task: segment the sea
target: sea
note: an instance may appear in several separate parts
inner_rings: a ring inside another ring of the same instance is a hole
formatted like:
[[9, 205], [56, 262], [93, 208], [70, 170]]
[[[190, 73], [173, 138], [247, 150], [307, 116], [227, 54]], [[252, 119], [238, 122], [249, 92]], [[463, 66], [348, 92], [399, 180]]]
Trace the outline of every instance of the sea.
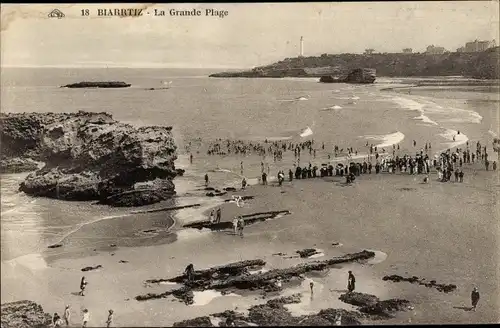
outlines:
[[[136, 240], [151, 240], [145, 231], [167, 232], [178, 223], [203, 219], [207, 211], [222, 199], [203, 197], [203, 177], [206, 172], [217, 186], [238, 186], [243, 175], [252, 183], [257, 183], [263, 162], [271, 177], [281, 169], [287, 171], [295, 163], [292, 155], [278, 162], [257, 156], [207, 156], [204, 145], [217, 139], [236, 139], [257, 142], [284, 140], [292, 142], [313, 141], [319, 154], [304, 155], [302, 164], [310, 162], [318, 166], [335, 160], [328, 157], [334, 146], [359, 150], [358, 160], [366, 159], [366, 142], [392, 153], [392, 145], [401, 145], [400, 154], [413, 154], [429, 141], [435, 153], [449, 148], [466, 146], [467, 142], [487, 144], [498, 134], [498, 113], [499, 99], [497, 86], [466, 85], [468, 80], [462, 77], [390, 78], [379, 77], [372, 85], [325, 84], [311, 78], [257, 79], [233, 78], [208, 78], [209, 74], [219, 71], [206, 69], [72, 68], [1, 68], [1, 112], [76, 112], [80, 110], [110, 113], [117, 120], [137, 126], [154, 125], [172, 126], [178, 150], [177, 167], [186, 169], [186, 175], [174, 179], [178, 197], [164, 206], [183, 205], [201, 203], [202, 207], [175, 212], [173, 217], [164, 214], [138, 215], [138, 209], [106, 207], [89, 202], [72, 202], [32, 197], [18, 191], [19, 184], [29, 173], [1, 175], [1, 262], [28, 259], [30, 255], [43, 253], [51, 244], [68, 243], [75, 249], [82, 247], [95, 247], [94, 241], [123, 246], [137, 246]], [[68, 89], [59, 87], [68, 83], [99, 80], [125, 81], [132, 84], [131, 88], [113, 89]], [[409, 87], [420, 80], [452, 81], [454, 86], [440, 85], [417, 88]], [[156, 234], [159, 243], [166, 235]], [[195, 159], [189, 164], [190, 152]], [[413, 148], [413, 140], [419, 143]]]

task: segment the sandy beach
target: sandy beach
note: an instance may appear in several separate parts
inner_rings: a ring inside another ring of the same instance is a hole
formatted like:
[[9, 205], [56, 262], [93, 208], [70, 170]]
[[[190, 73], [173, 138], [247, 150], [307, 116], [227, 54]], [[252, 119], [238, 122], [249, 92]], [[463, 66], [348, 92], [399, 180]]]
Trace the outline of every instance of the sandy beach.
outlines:
[[[88, 308], [92, 316], [92, 325], [105, 322], [108, 307], [116, 312], [116, 326], [159, 326], [228, 309], [243, 309], [264, 300], [257, 294], [248, 296], [220, 296], [210, 301], [216, 294], [204, 292], [195, 297], [195, 305], [189, 306], [172, 299], [138, 302], [133, 297], [150, 292], [159, 292], [174, 287], [166, 285], [144, 287], [146, 279], [172, 277], [180, 274], [189, 262], [199, 269], [241, 260], [261, 258], [267, 262], [265, 268], [280, 268], [304, 261], [300, 259], [286, 259], [272, 254], [281, 252], [290, 255], [303, 248], [319, 248], [326, 258], [371, 248], [387, 254], [387, 259], [375, 264], [351, 264], [329, 270], [328, 274], [309, 276], [319, 287], [313, 299], [292, 308], [294, 313], [301, 314], [328, 307], [353, 308], [337, 299], [345, 289], [348, 270], [352, 270], [357, 276], [357, 291], [373, 294], [381, 298], [403, 298], [415, 303], [414, 310], [401, 313], [386, 323], [498, 323], [499, 293], [497, 255], [498, 241], [494, 232], [498, 230], [497, 210], [498, 175], [476, 165], [465, 170], [465, 183], [440, 183], [432, 174], [430, 184], [422, 184], [419, 176], [382, 174], [363, 175], [352, 185], [346, 187], [340, 177], [294, 180], [283, 185], [253, 186], [236, 194], [256, 196], [241, 208], [232, 203], [222, 204], [222, 221], [231, 220], [235, 215], [270, 210], [289, 209], [292, 214], [246, 227], [243, 238], [226, 231], [216, 232], [195, 229], [179, 230], [175, 242], [156, 246], [111, 248], [107, 251], [88, 251], [76, 256], [48, 252], [44, 255], [29, 256], [2, 267], [2, 302], [12, 299], [29, 299], [40, 303], [50, 313], [62, 311], [65, 304], [71, 304], [74, 319], [79, 318], [81, 309]], [[382, 276], [391, 274], [422, 277], [440, 282], [457, 284], [458, 290], [448, 294], [403, 282], [397, 283], [381, 281]], [[469, 312], [459, 308], [469, 306], [472, 286], [480, 286], [481, 300], [477, 312]], [[79, 280], [83, 274], [90, 283], [85, 297], [77, 296]], [[102, 265], [103, 269], [82, 273], [81, 267]], [[306, 284], [294, 290], [308, 294], [308, 288]]]

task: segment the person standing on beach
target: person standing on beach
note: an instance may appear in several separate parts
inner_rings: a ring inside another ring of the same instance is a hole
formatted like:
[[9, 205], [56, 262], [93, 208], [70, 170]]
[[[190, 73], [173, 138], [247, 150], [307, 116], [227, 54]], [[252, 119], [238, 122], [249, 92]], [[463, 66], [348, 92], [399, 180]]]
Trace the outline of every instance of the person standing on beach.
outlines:
[[293, 175], [294, 175], [291, 169], [290, 168], [288, 173], [289, 177], [289, 181], [292, 182], [293, 180]]
[[86, 280], [85, 279], [84, 275], [81, 280], [80, 287], [80, 291], [79, 295], [82, 296], [84, 296], [85, 289], [87, 284], [88, 284]]
[[66, 306], [66, 307], [64, 311], [63, 318], [67, 327], [69, 326], [70, 318], [70, 311], [69, 307], [71, 306], [67, 305]]
[[247, 181], [246, 181], [245, 177], [243, 177], [242, 182], [242, 189], [245, 189], [247, 185]]
[[210, 217], [210, 223], [214, 223], [215, 219], [214, 215], [214, 211], [212, 210], [210, 213], [209, 219]]
[[480, 299], [480, 295], [477, 287], [474, 287], [474, 288], [471, 294], [471, 298], [472, 310], [475, 311], [479, 300]]
[[106, 322], [107, 328], [110, 328], [112, 324], [113, 320], [113, 311], [111, 308], [108, 312], [108, 317]]
[[84, 309], [83, 312], [83, 323], [82, 327], [87, 327], [87, 325], [90, 319], [90, 314], [88, 310], [89, 309]]
[[205, 186], [208, 187], [209, 183], [209, 179], [208, 174], [205, 174], [205, 178], [204, 176], [205, 182]]
[[194, 265], [191, 263], [186, 267], [185, 272], [185, 273], [188, 279], [188, 282], [192, 282], [194, 279]]
[[190, 164], [194, 163], [193, 162], [193, 156], [191, 152], [190, 154]]
[[234, 233], [236, 236], [237, 232], [239, 223], [239, 219], [235, 217], [233, 220], [233, 227]]
[[355, 277], [352, 272], [353, 271], [348, 271], [349, 276], [348, 277], [348, 290], [349, 292], [353, 292], [355, 289]]
[[240, 172], [242, 176], [244, 171], [243, 168], [243, 161], [241, 161], [240, 164]]
[[216, 212], [216, 223], [220, 223], [221, 219], [221, 208], [219, 207]]
[[496, 171], [497, 165], [496, 161], [494, 161], [492, 165], [493, 172], [494, 171]]
[[267, 185], [267, 175], [264, 171], [262, 174], [262, 179], [263, 185]]
[[243, 237], [243, 232], [245, 224], [245, 223], [242, 217], [240, 216], [238, 220], [238, 228], [240, 236]]

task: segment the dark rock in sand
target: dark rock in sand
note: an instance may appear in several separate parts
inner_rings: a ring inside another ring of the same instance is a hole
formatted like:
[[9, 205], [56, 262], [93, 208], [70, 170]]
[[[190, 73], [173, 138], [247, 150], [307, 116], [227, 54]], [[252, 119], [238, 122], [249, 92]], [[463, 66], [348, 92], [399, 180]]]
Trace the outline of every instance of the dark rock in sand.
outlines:
[[50, 314], [44, 312], [42, 306], [34, 302], [26, 300], [1, 304], [1, 328], [43, 328], [50, 327], [52, 319]]
[[176, 171], [176, 175], [179, 176], [183, 176], [185, 172], [185, 170], [183, 169], [177, 168], [179, 169], [174, 170]]
[[297, 304], [301, 302], [301, 296], [303, 296], [299, 293], [298, 293], [291, 295], [273, 299], [269, 300], [267, 303], [268, 306], [276, 308], [280, 307], [286, 304]]
[[[275, 218], [279, 215], [282, 214], [286, 215], [291, 213], [287, 210], [280, 211], [262, 212], [252, 214], [242, 215], [243, 220], [244, 218], [245, 225], [250, 225], [255, 223], [264, 221]], [[219, 230], [232, 229], [233, 226], [231, 221], [225, 221], [217, 223], [213, 223], [208, 220], [196, 221], [198, 222], [189, 223], [183, 226], [185, 228], [194, 228], [199, 229], [208, 228], [212, 230]]]
[[34, 171], [38, 170], [38, 163], [28, 158], [17, 157], [13, 158], [4, 158], [0, 159], [0, 174], [7, 174], [27, 172]]
[[190, 319], [179, 322], [174, 323], [172, 327], [214, 327], [209, 317], [207, 316], [202, 316], [204, 317], [193, 318], [195, 319]]
[[120, 260], [119, 263], [129, 263], [129, 261], [125, 260]]
[[102, 268], [102, 265], [98, 265], [93, 267], [91, 266], [89, 266], [81, 269], [81, 271], [87, 271], [96, 270]]
[[318, 254], [318, 251], [315, 249], [303, 249], [295, 252], [300, 255], [301, 258], [306, 258], [312, 256], [310, 255]]
[[286, 256], [286, 254], [281, 252], [276, 253], [272, 254], [274, 256]]
[[64, 246], [61, 244], [56, 244], [48, 246], [48, 248], [58, 248]]
[[349, 292], [344, 294], [343, 294], [338, 298], [343, 302], [357, 306], [371, 306], [376, 304], [380, 300], [374, 295], [369, 294], [354, 292]]
[[81, 82], [60, 86], [63, 88], [122, 88], [129, 87], [132, 85], [121, 81], [105, 81], [99, 82], [87, 81], [83, 81], [85, 82]]
[[[104, 204], [123, 206], [137, 206], [153, 203], [171, 197], [174, 192], [173, 178], [178, 174], [173, 164], [176, 158], [176, 148], [170, 127], [151, 126], [147, 127], [136, 127], [116, 121], [108, 113], [80, 112], [74, 113], [32, 113], [0, 114], [2, 154], [2, 159], [27, 158], [46, 163], [44, 167], [27, 176], [20, 186], [20, 190], [30, 195], [68, 200], [82, 201], [97, 200]], [[162, 181], [140, 188], [140, 184], [155, 180]]]
[[[303, 280], [303, 274], [308, 272], [325, 270], [330, 266], [337, 264], [364, 260], [375, 257], [375, 253], [364, 250], [364, 251], [333, 258], [322, 261], [315, 261], [299, 264], [293, 267], [281, 269], [274, 269], [263, 273], [249, 274], [249, 268], [261, 267], [266, 263], [262, 260], [248, 260], [229, 264], [204, 270], [199, 270], [194, 272], [193, 282], [188, 282], [185, 274], [169, 279], [155, 279], [147, 280], [146, 284], [153, 283], [168, 282], [183, 283], [187, 286], [179, 289], [172, 290], [158, 294], [151, 293], [144, 295], [137, 296], [136, 300], [143, 301], [151, 299], [165, 298], [171, 295], [181, 299], [185, 300], [187, 291], [196, 290], [201, 291], [209, 289], [216, 290], [241, 289], [254, 290], [275, 291], [279, 290], [275, 283], [278, 278], [285, 282], [295, 279]], [[362, 303], [359, 305], [367, 305], [370, 303]]]
[[216, 195], [212, 192], [208, 192], [210, 193], [206, 193], [206, 196], [211, 197], [215, 197]]
[[216, 189], [212, 187], [205, 187], [204, 190], [209, 191], [213, 191]]
[[387, 281], [399, 282], [403, 281], [421, 285], [430, 288], [434, 288], [441, 292], [449, 293], [457, 289], [457, 286], [453, 284], [439, 284], [434, 280], [432, 280], [428, 283], [425, 282], [425, 278], [420, 278], [416, 276], [408, 277], [404, 277], [397, 275], [387, 275], [382, 278], [382, 280]]
[[225, 187], [227, 188], [224, 188], [222, 189], [228, 192], [231, 192], [236, 191], [236, 188], [232, 187]]
[[400, 299], [391, 299], [387, 300], [380, 301], [372, 305], [363, 306], [358, 310], [361, 312], [377, 316], [384, 318], [388, 318], [393, 317], [393, 313], [395, 312], [408, 310], [411, 304], [408, 300]]

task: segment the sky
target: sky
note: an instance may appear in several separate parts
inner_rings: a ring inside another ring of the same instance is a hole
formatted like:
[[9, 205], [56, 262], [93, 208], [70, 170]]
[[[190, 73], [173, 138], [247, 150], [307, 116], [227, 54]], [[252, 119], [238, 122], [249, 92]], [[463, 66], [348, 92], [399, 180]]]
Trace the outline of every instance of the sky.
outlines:
[[[413, 48], [415, 52], [423, 52], [428, 45], [442, 46], [452, 51], [475, 39], [500, 41], [499, 0], [489, 1], [378, 2], [293, 3], [153, 4], [75, 4], [71, 5], [1, 4], [1, 62], [2, 66], [125, 67], [234, 68], [245, 68], [269, 64], [287, 57], [296, 57], [299, 53], [299, 38], [304, 36], [304, 56], [311, 56], [326, 53], [361, 53], [367, 48], [373, 48], [377, 52], [399, 52], [406, 47]], [[144, 17], [97, 17], [97, 9], [144, 8]], [[169, 16], [169, 9], [180, 10], [202, 9], [202, 16], [193, 17]], [[205, 16], [205, 9], [228, 11], [227, 17]], [[48, 14], [56, 8], [65, 14], [64, 19], [49, 18]], [[154, 16], [154, 9], [166, 11], [167, 16]], [[89, 9], [90, 16], [82, 16], [83, 9]]]

